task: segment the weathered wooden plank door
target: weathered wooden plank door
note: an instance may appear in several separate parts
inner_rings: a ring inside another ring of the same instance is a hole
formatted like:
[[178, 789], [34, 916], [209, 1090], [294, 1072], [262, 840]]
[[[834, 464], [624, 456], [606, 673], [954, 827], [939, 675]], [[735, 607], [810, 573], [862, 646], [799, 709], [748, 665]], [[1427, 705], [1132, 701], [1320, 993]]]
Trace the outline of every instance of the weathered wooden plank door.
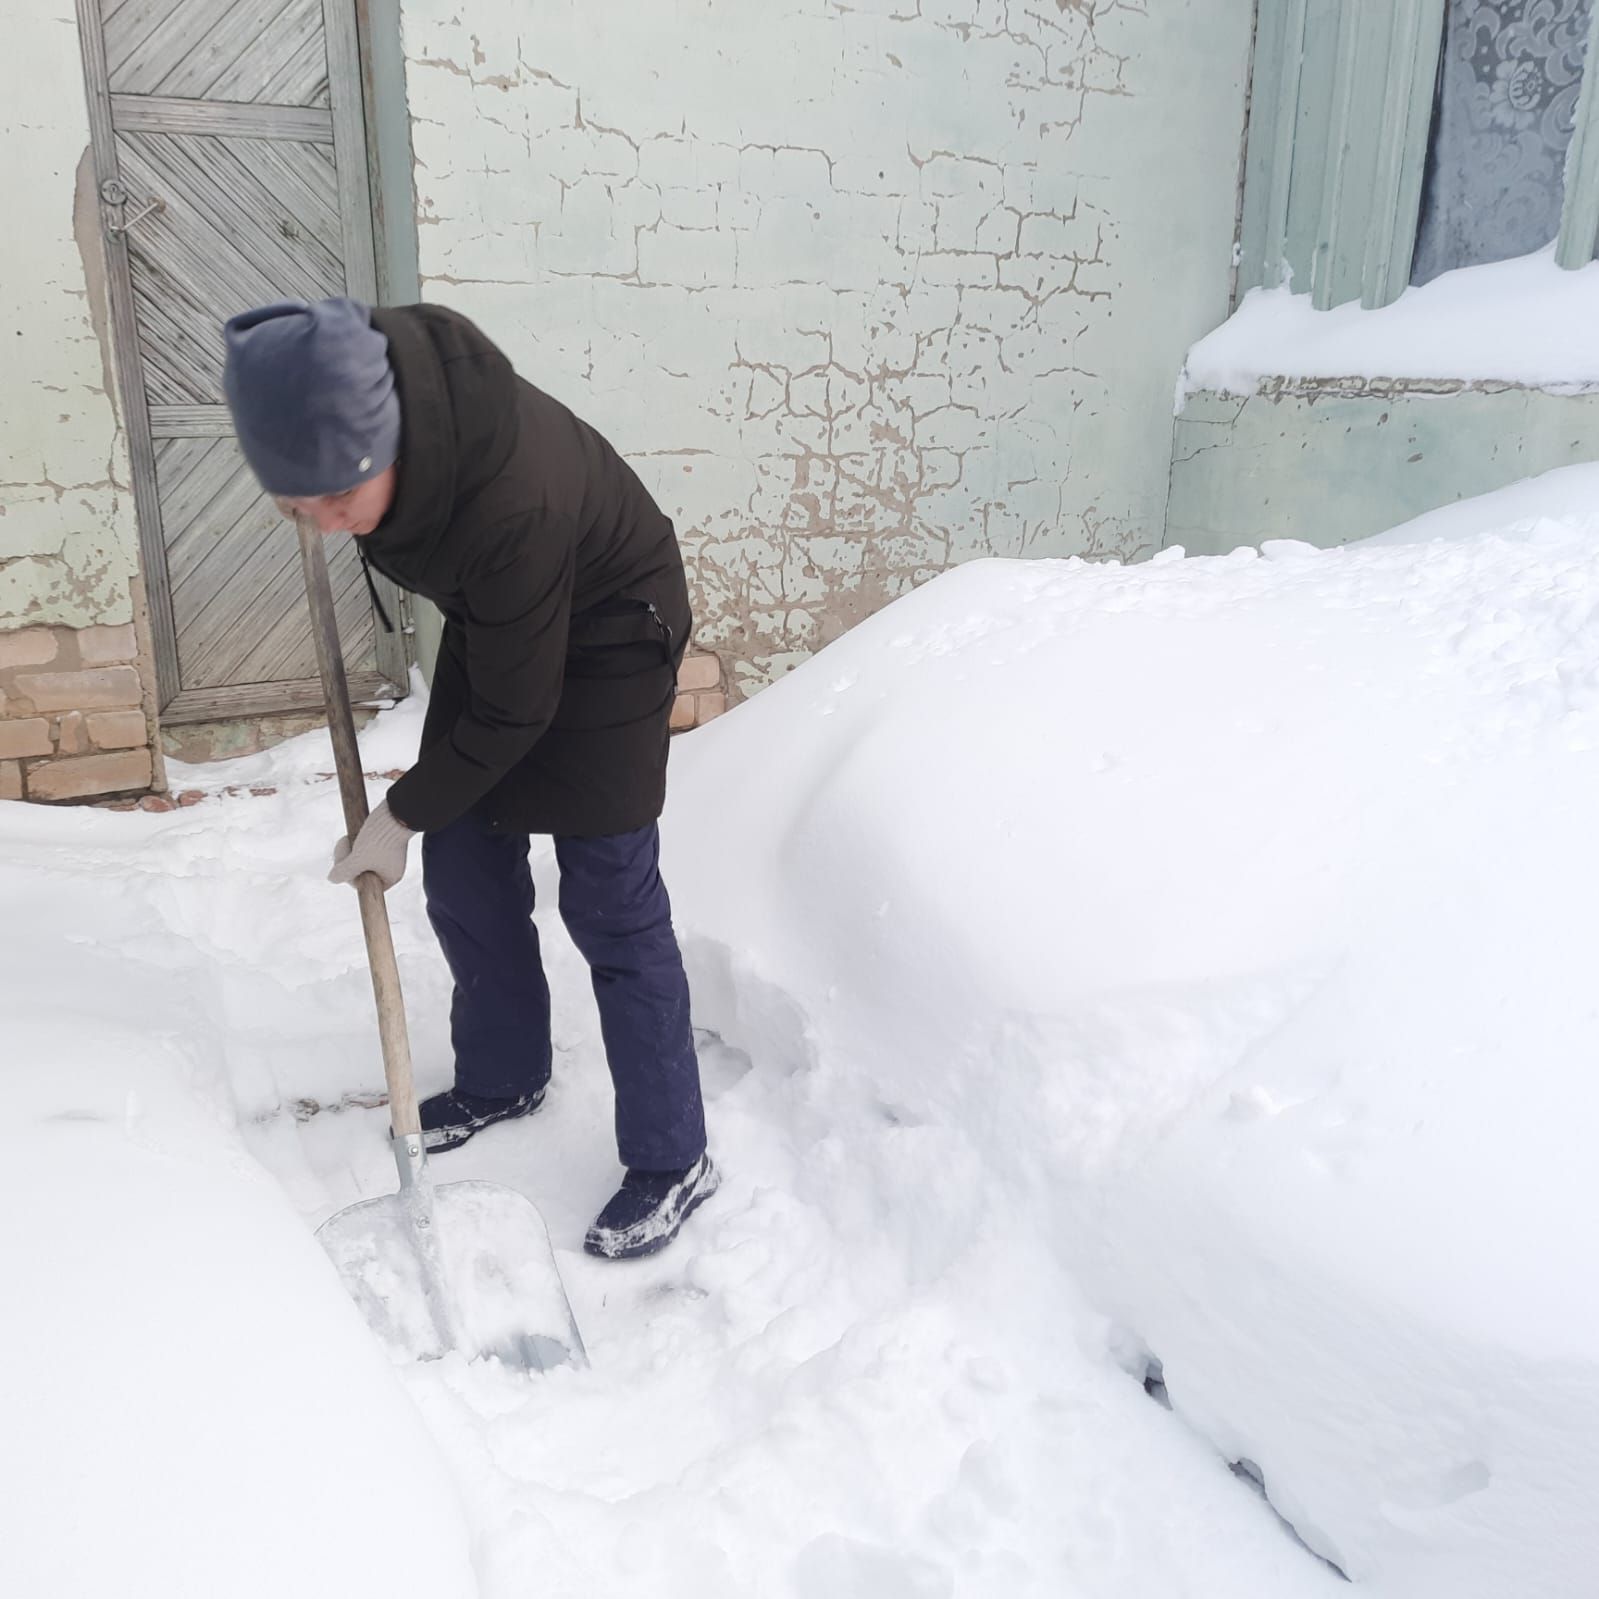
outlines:
[[[234, 441], [222, 387], [222, 322], [239, 310], [278, 298], [377, 297], [354, 0], [78, 0], [119, 358], [163, 713], [168, 722], [273, 713], [321, 704], [294, 532], [259, 491]], [[351, 539], [340, 536], [328, 550], [353, 692], [364, 697], [402, 693], [407, 679], [404, 637], [378, 627]], [[388, 589], [383, 604], [398, 626], [398, 598]]]

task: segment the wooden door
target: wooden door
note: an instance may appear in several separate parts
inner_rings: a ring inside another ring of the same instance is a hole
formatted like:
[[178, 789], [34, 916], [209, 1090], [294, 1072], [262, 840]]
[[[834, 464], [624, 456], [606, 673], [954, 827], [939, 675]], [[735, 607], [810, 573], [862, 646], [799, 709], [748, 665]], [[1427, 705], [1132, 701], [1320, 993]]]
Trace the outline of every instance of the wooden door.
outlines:
[[[322, 704], [293, 530], [258, 489], [233, 437], [222, 388], [222, 323], [236, 311], [281, 298], [377, 297], [354, 0], [78, 0], [116, 333], [163, 717], [172, 722], [283, 712]], [[378, 625], [352, 541], [340, 535], [328, 551], [353, 692], [364, 698], [405, 692], [405, 638]], [[383, 607], [399, 628], [398, 595], [384, 587]]]

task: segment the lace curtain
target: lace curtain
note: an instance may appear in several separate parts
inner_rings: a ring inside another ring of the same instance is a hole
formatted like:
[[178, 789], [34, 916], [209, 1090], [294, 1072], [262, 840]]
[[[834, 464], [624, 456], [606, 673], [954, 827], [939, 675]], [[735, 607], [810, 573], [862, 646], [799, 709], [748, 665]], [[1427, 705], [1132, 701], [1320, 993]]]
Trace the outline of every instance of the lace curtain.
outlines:
[[1581, 82], [1592, 0], [1448, 0], [1440, 75], [1429, 147], [1411, 281], [1420, 284], [1452, 268], [1524, 255], [1550, 242], [1558, 231], [1563, 192], [1563, 169]]

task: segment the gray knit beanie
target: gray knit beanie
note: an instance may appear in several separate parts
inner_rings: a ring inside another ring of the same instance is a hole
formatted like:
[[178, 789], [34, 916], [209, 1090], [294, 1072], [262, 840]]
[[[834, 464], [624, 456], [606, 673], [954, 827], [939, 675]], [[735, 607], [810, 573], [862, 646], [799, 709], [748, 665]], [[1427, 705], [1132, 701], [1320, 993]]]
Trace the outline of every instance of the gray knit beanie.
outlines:
[[281, 301], [236, 315], [225, 324], [224, 388], [241, 449], [264, 490], [271, 494], [298, 498], [340, 493], [385, 471], [398, 457], [401, 427], [400, 409], [385, 336], [372, 326], [369, 308], [346, 297], [317, 302]]

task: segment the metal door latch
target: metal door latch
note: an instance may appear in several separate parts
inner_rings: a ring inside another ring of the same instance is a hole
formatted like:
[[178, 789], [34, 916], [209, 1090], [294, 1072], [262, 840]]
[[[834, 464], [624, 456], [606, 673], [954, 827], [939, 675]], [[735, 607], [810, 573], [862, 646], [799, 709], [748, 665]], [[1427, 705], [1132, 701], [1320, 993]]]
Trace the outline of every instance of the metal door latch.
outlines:
[[[106, 223], [106, 232], [114, 236], [125, 235], [140, 222], [165, 210], [165, 201], [158, 198], [150, 198], [144, 206], [131, 217], [124, 215], [122, 220]], [[133, 197], [124, 185], [117, 179], [108, 179], [100, 187], [101, 198], [108, 205], [120, 208], [125, 212]]]

